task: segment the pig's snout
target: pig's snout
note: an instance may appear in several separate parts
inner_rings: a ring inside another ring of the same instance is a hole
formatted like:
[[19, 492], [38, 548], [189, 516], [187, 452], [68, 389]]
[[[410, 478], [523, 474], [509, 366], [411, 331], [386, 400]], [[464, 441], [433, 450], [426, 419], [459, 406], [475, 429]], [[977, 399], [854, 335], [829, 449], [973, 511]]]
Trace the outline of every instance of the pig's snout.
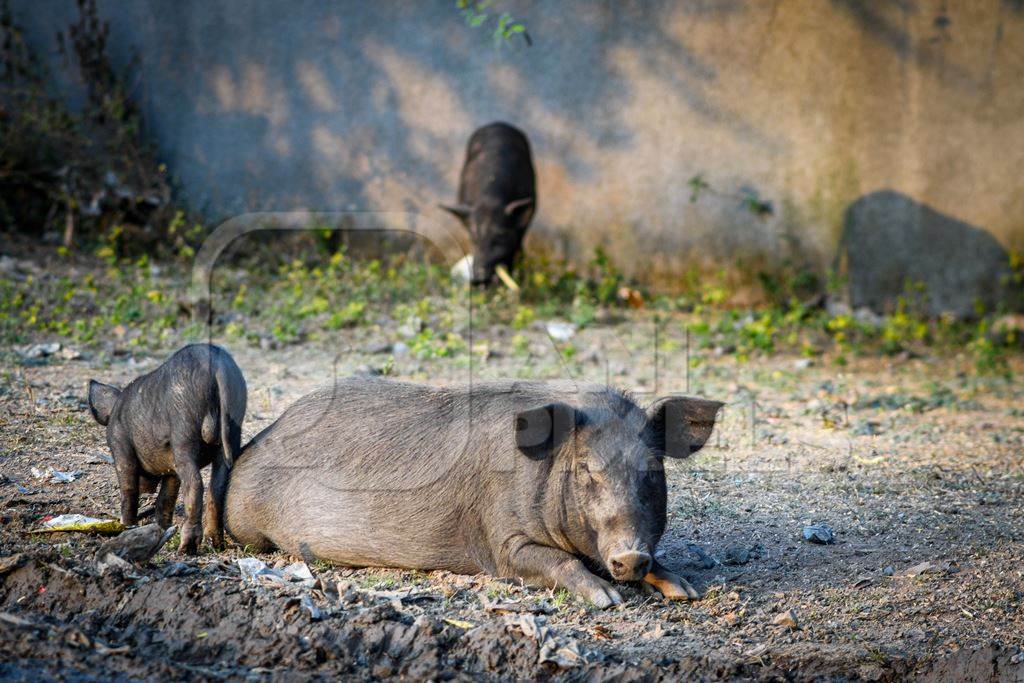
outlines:
[[614, 579], [622, 581], [634, 581], [642, 579], [648, 572], [652, 564], [651, 555], [645, 552], [634, 550], [630, 550], [610, 556], [608, 562], [608, 568]]

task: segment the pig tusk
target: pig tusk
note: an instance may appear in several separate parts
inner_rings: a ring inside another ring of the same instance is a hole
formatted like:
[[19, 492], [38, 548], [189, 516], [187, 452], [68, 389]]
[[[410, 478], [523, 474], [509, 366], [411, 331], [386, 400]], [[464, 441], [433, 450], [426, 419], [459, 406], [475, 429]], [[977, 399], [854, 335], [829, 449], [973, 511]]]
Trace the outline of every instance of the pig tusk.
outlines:
[[504, 265], [499, 264], [495, 268], [495, 273], [504, 284], [511, 290], [517, 293], [520, 291], [520, 287], [511, 276]]

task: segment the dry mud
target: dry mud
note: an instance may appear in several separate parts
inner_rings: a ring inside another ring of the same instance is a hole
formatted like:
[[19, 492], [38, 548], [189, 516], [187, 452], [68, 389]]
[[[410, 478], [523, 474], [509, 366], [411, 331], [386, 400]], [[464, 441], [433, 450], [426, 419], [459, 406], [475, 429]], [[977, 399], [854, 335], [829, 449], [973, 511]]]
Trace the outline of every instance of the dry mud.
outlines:
[[[80, 535], [45, 537], [26, 533], [48, 515], [72, 512], [115, 517], [118, 506], [113, 470], [95, 455], [105, 452], [104, 436], [83, 407], [88, 377], [123, 382], [159, 363], [161, 356], [92, 350], [81, 360], [26, 361], [10, 350], [0, 357], [4, 379], [0, 401], [0, 677], [18, 680], [130, 680], [325, 678], [654, 680], [664, 679], [898, 680], [1024, 680], [1024, 552], [1023, 391], [1018, 381], [974, 376], [966, 360], [955, 357], [860, 359], [840, 369], [824, 357], [809, 367], [795, 358], [775, 357], [740, 363], [710, 354], [689, 372], [680, 339], [668, 344], [653, 368], [640, 321], [626, 321], [617, 328], [587, 328], [573, 341], [587, 360], [570, 368], [559, 362], [542, 331], [533, 330], [534, 356], [528, 364], [513, 359], [501, 330], [480, 332], [492, 349], [474, 368], [478, 376], [577, 376], [634, 389], [642, 401], [659, 391], [685, 389], [729, 402], [710, 447], [695, 459], [669, 464], [669, 529], [660, 549], [664, 563], [689, 579], [704, 596], [698, 603], [665, 603], [635, 587], [624, 586], [625, 606], [601, 612], [557, 593], [477, 577], [313, 566], [316, 588], [251, 586], [243, 583], [234, 560], [247, 554], [239, 547], [186, 559], [165, 548], [151, 565], [98, 576], [93, 556], [101, 539]], [[230, 347], [251, 385], [246, 439], [269, 423], [293, 400], [332, 377], [382, 363], [380, 354], [359, 351], [380, 343], [381, 331], [350, 330], [334, 351], [309, 344], [272, 351]], [[457, 380], [466, 370], [450, 363], [397, 358], [392, 370], [398, 377], [438, 382]], [[820, 546], [803, 541], [801, 529], [812, 522], [829, 524], [837, 542]], [[72, 483], [38, 480], [30, 469], [47, 467], [83, 473]], [[487, 611], [495, 600], [515, 603], [524, 613]], [[790, 609], [797, 625], [775, 623]], [[261, 557], [271, 565], [291, 559], [274, 554]]]

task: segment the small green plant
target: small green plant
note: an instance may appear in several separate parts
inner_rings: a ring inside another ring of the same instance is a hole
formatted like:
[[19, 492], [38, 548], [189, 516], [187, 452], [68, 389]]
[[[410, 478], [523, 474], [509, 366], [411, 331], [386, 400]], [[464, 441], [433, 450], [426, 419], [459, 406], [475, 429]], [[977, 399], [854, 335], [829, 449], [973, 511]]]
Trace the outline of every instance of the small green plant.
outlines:
[[572, 595], [570, 591], [564, 588], [560, 588], [553, 593], [551, 601], [551, 605], [557, 609], [561, 610], [564, 607], [570, 604], [572, 600]]
[[493, 24], [491, 35], [496, 47], [508, 44], [517, 36], [521, 36], [528, 46], [532, 44], [532, 40], [523, 23], [514, 20], [508, 12], [493, 14], [489, 11], [494, 4], [493, 0], [456, 0], [456, 7], [462, 15], [467, 25], [473, 28], [479, 28], [489, 23]]

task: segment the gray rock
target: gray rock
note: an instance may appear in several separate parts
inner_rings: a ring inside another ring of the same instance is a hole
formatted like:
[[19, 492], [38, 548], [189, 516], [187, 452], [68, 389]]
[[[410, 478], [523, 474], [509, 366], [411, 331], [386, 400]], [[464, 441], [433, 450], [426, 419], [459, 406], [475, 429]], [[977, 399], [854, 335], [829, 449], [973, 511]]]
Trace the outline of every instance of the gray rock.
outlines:
[[817, 544], [830, 544], [834, 542], [834, 533], [828, 524], [820, 524], [808, 525], [803, 528], [803, 536], [806, 541]]
[[732, 545], [725, 549], [722, 563], [726, 565], [744, 565], [749, 562], [751, 554], [748, 549], [740, 546]]
[[876, 313], [885, 313], [894, 309], [899, 298], [907, 294], [907, 285], [923, 284], [920, 300], [927, 314], [934, 315], [950, 313], [960, 318], [976, 317], [975, 302], [981, 302], [986, 311], [994, 310], [1001, 304], [1009, 304], [1012, 309], [1019, 309], [1021, 293], [1013, 289], [1009, 254], [988, 231], [953, 218], [898, 192], [883, 190], [863, 196], [847, 207], [837, 263], [846, 263], [847, 303], [855, 311], [865, 307]]
[[689, 551], [697, 556], [697, 565], [707, 569], [713, 568], [719, 564], [717, 560], [704, 551], [698, 544], [690, 543], [686, 545]]

